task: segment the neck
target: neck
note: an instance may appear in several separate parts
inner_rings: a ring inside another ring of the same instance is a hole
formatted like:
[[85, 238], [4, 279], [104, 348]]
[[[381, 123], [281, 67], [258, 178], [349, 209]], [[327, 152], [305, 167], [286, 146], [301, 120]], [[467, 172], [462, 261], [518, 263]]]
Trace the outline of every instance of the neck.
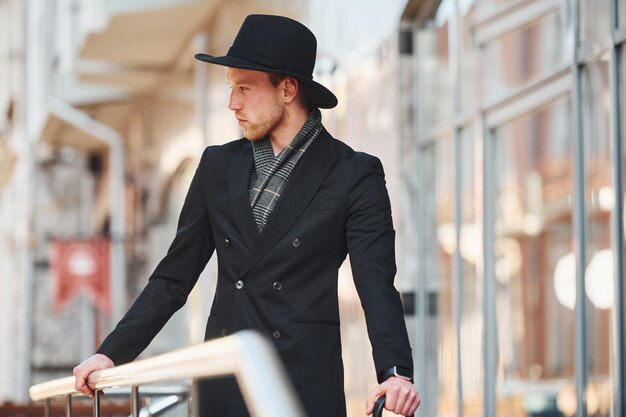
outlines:
[[292, 109], [287, 107], [282, 123], [269, 134], [269, 139], [275, 155], [281, 152], [284, 148], [288, 146], [301, 129], [308, 117], [308, 109], [302, 106], [296, 106]]

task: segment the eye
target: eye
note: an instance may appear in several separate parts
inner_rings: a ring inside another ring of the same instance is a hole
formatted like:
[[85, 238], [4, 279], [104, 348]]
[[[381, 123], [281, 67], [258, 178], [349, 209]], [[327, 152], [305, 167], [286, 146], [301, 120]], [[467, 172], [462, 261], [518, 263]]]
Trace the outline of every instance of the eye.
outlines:
[[249, 91], [250, 88], [246, 86], [241, 86], [239, 87], [241, 92], [244, 92]]

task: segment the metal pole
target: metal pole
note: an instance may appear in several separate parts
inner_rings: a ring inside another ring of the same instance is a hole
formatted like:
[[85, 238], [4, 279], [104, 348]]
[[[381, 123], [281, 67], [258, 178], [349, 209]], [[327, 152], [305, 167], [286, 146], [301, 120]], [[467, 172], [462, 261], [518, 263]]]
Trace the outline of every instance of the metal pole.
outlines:
[[99, 390], [96, 390], [94, 394], [93, 403], [93, 417], [100, 417], [101, 413], [101, 405], [100, 401], [101, 393]]
[[[93, 183], [91, 175], [88, 174], [88, 170], [85, 158], [82, 159], [80, 168], [84, 174], [78, 178], [80, 193], [80, 212], [79, 235], [84, 236], [88, 236], [90, 232], [90, 217], [93, 210]], [[94, 307], [87, 296], [84, 294], [80, 294], [80, 308], [81, 312], [80, 323], [81, 328], [80, 332], [81, 336], [81, 357], [86, 358], [92, 355], [95, 350], [95, 316]]]
[[585, 222], [586, 218], [585, 203], [585, 172], [583, 124], [582, 65], [578, 59], [580, 32], [580, 0], [575, 0], [570, 3], [573, 8], [570, 14], [570, 31], [571, 41], [574, 48], [574, 60], [572, 64], [574, 120], [574, 138], [573, 155], [574, 177], [573, 203], [574, 239], [573, 244], [576, 257], [576, 293], [575, 320], [576, 334], [575, 338], [576, 368], [577, 417], [587, 417], [586, 400], [587, 372], [586, 325], [586, 298], [584, 277], [586, 260], [586, 240]]
[[[614, 257], [614, 286], [615, 290], [614, 299], [613, 319], [614, 342], [613, 351], [615, 368], [614, 375], [613, 412], [614, 416], [622, 417], [625, 415], [624, 400], [626, 393], [624, 386], [625, 369], [624, 362], [624, 351], [625, 347], [624, 332], [624, 284], [623, 280], [624, 274], [624, 241], [623, 230], [624, 218], [623, 214], [624, 204], [623, 196], [624, 184], [623, 177], [624, 173], [622, 155], [624, 151], [621, 140], [623, 132], [622, 117], [622, 103], [620, 95], [623, 86], [623, 82], [620, 72], [620, 66], [623, 50], [623, 44], [613, 44], [611, 51], [610, 67], [612, 112], [611, 138], [612, 146], [611, 163], [614, 198], [615, 202], [612, 215], [612, 233]], [[614, 33], [619, 28], [618, 13], [618, 0], [613, 0], [611, 4], [611, 27]]]
[[496, 417], [496, 380], [498, 361], [498, 340], [496, 312], [496, 289], [494, 244], [495, 232], [494, 226], [495, 222], [495, 187], [494, 178], [495, 162], [494, 139], [486, 124], [484, 113], [481, 117], [481, 130], [483, 138], [483, 209], [483, 245], [484, 249], [483, 258], [483, 272], [484, 276], [483, 295], [483, 323], [484, 327], [483, 342], [484, 348], [483, 352], [484, 370], [484, 416], [489, 417]]
[[134, 384], [131, 388], [130, 397], [131, 408], [131, 412], [133, 417], [138, 417], [140, 408], [139, 405], [139, 395], [138, 386]]
[[[453, 314], [455, 325], [456, 342], [457, 394], [457, 417], [463, 417], [463, 401], [461, 340], [461, 322], [463, 302], [463, 290], [462, 261], [460, 251], [462, 216], [461, 196], [462, 190], [462, 157], [461, 153], [462, 141], [462, 132], [455, 122], [454, 133], [453, 156], [454, 164], [453, 168], [454, 172], [454, 223], [456, 247], [453, 258]], [[453, 91], [452, 114], [455, 121], [461, 113], [461, 96], [460, 87], [461, 62], [460, 33], [459, 26], [460, 12], [458, 0], [454, 0], [454, 13], [449, 25], [449, 48], [450, 70], [450, 80]]]
[[45, 400], [44, 411], [44, 417], [51, 417], [51, 402], [50, 398], [48, 398]]
[[[415, 320], [416, 340], [414, 344], [418, 352], [418, 372], [415, 378], [416, 385], [421, 395], [422, 405], [417, 409], [416, 417], [428, 415], [430, 396], [428, 390], [428, 386], [427, 327], [427, 293], [424, 246], [418, 237], [417, 242], [417, 257], [418, 261], [417, 270], [417, 278], [415, 282], [415, 290], [416, 316]], [[424, 168], [420, 162], [423, 150], [419, 142], [419, 115], [417, 109], [419, 101], [419, 40], [418, 29], [414, 26], [412, 31], [413, 37], [413, 54], [412, 58], [413, 68], [413, 128], [416, 148], [417, 190], [416, 218], [424, 218], [426, 199], [419, 196], [419, 190], [424, 190]], [[419, 229], [419, 222], [416, 222], [415, 236], [419, 236], [423, 231]]]
[[73, 395], [69, 394], [67, 395], [66, 396], [66, 413], [66, 417], [72, 417], [72, 396]]
[[69, 105], [53, 97], [48, 97], [48, 110], [61, 119], [83, 131], [99, 139], [110, 147], [110, 163], [109, 170], [110, 180], [111, 232], [112, 247], [111, 256], [111, 271], [113, 296], [112, 301], [113, 307], [112, 326], [121, 318], [127, 309], [126, 294], [126, 260], [124, 244], [125, 230], [125, 181], [124, 144], [122, 136], [116, 131], [92, 118], [88, 115]]
[[34, 209], [36, 193], [35, 186], [35, 164], [33, 146], [35, 139], [35, 108], [37, 104], [36, 79], [38, 74], [36, 66], [37, 61], [36, 57], [39, 50], [37, 46], [37, 18], [40, 6], [39, 2], [24, 2], [25, 30], [24, 57], [24, 113], [25, 139], [23, 144], [24, 170], [24, 213], [22, 243], [24, 256], [22, 260], [21, 300], [19, 314], [20, 330], [18, 344], [20, 357], [19, 366], [18, 392], [17, 399], [22, 402], [27, 401], [27, 394], [31, 378], [32, 340], [32, 308], [34, 269]]

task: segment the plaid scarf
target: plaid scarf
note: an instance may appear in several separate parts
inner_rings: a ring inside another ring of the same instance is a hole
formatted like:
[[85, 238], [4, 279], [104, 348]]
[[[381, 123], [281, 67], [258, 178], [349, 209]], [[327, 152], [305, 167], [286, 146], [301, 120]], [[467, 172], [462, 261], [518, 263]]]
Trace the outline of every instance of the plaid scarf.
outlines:
[[255, 220], [260, 232], [262, 232], [269, 216], [275, 207], [283, 189], [289, 180], [293, 170], [297, 163], [308, 148], [318, 136], [322, 129], [320, 110], [316, 108], [312, 111], [299, 132], [288, 146], [275, 156], [270, 141], [267, 137], [252, 143], [253, 150], [254, 164], [250, 181], [251, 187], [249, 191], [249, 198]]

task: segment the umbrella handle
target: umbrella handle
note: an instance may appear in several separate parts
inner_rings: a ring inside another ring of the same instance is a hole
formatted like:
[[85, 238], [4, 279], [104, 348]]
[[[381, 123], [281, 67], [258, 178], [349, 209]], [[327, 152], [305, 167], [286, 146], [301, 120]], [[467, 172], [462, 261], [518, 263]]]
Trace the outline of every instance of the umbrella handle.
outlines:
[[[384, 409], [386, 397], [383, 395], [378, 398], [375, 403], [373, 412], [372, 417], [382, 417], [382, 413]], [[412, 416], [408, 416], [408, 417], [412, 417], [415, 415], [410, 415]]]
[[373, 412], [372, 417], [382, 417], [382, 413], [384, 409], [386, 397], [383, 395], [378, 398], [375, 403]]

